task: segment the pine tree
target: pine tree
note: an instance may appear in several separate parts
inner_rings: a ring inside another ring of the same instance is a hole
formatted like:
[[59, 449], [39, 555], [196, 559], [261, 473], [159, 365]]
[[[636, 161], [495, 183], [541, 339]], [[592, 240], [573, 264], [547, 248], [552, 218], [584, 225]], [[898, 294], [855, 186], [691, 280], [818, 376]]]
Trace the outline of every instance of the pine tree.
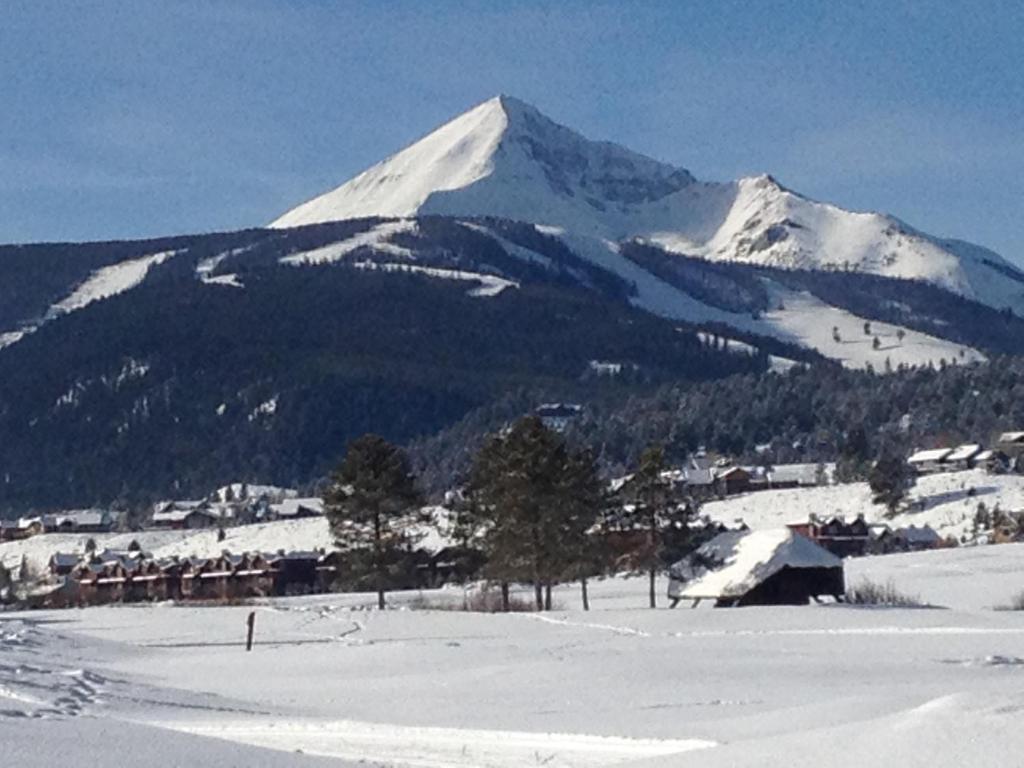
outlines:
[[337, 545], [341, 551], [367, 557], [375, 580], [379, 608], [384, 610], [388, 563], [407, 550], [415, 542], [414, 527], [427, 522], [420, 510], [422, 499], [405, 453], [377, 435], [367, 434], [349, 444], [345, 458], [334, 474], [325, 499], [325, 512]]
[[905, 497], [909, 489], [914, 483], [913, 471], [904, 459], [893, 450], [887, 448], [875, 462], [868, 475], [869, 486], [874, 494], [873, 502], [885, 504], [890, 514], [894, 514], [899, 504]]
[[589, 610], [588, 578], [603, 571], [608, 560], [603, 538], [593, 535], [592, 531], [595, 520], [612, 503], [606, 485], [599, 476], [596, 462], [589, 450], [569, 455], [560, 486], [563, 531], [562, 544], [566, 579], [580, 581], [582, 609]]
[[656, 589], [657, 574], [663, 566], [666, 553], [673, 550], [677, 555], [688, 538], [688, 523], [694, 508], [684, 500], [667, 472], [664, 450], [660, 445], [651, 445], [642, 454], [637, 470], [622, 488], [622, 519], [628, 529], [642, 531], [645, 536], [644, 545], [635, 553], [635, 567], [646, 572], [649, 579], [649, 607], [657, 608]]
[[550, 607], [550, 586], [567, 575], [578, 579], [587, 548], [587, 532], [596, 520], [600, 489], [592, 459], [588, 455], [571, 453], [560, 435], [546, 428], [537, 417], [525, 417], [516, 422], [506, 431], [490, 436], [477, 455], [467, 489], [472, 499], [472, 523], [487, 559], [485, 574], [497, 582], [527, 581], [533, 583], [537, 611]]

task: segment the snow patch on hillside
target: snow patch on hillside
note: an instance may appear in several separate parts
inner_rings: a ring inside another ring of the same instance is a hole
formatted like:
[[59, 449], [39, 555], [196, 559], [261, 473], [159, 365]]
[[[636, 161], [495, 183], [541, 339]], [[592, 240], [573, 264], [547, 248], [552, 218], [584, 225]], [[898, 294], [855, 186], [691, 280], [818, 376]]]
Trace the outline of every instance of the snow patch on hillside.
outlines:
[[[909, 329], [867, 319], [825, 303], [808, 292], [792, 290], [766, 279], [773, 309], [748, 326], [751, 330], [814, 349], [850, 368], [864, 368], [870, 365], [877, 371], [884, 371], [887, 359], [893, 369], [900, 365], [919, 366], [938, 363], [943, 360], [950, 364], [971, 363], [985, 360], [985, 356], [974, 348]], [[865, 322], [870, 326], [870, 334], [864, 334]], [[832, 329], [838, 329], [839, 341], [834, 338]], [[874, 338], [879, 338], [879, 347], [874, 346]]]
[[357, 234], [343, 241], [329, 244], [316, 249], [289, 255], [280, 259], [281, 263], [292, 265], [323, 265], [337, 262], [360, 248], [368, 248], [375, 251], [405, 258], [413, 258], [413, 254], [409, 249], [391, 243], [390, 238], [399, 233], [416, 233], [418, 224], [413, 220], [399, 220], [382, 223], [365, 232]]
[[420, 274], [430, 277], [449, 280], [466, 281], [478, 283], [478, 287], [471, 289], [467, 294], [477, 297], [494, 297], [501, 293], [508, 288], [519, 288], [519, 283], [494, 275], [482, 273], [422, 266], [407, 264], [381, 263], [366, 261], [354, 263], [354, 267], [363, 270]]
[[51, 318], [78, 310], [96, 301], [106, 299], [129, 290], [141, 284], [151, 268], [164, 262], [175, 255], [178, 251], [166, 251], [121, 262], [96, 270], [68, 296], [50, 308], [46, 317]]
[[28, 327], [22, 330], [0, 333], [0, 349], [13, 344], [20, 340], [26, 335], [34, 331], [35, 327]]

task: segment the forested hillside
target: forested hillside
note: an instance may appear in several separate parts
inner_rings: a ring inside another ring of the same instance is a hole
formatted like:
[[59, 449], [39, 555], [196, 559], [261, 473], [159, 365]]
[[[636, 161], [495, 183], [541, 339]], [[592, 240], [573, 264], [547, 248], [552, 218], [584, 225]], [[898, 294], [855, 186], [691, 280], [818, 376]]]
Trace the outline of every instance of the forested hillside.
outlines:
[[[732, 376], [715, 382], [663, 386], [653, 393], [620, 399], [595, 398], [569, 432], [571, 439], [594, 449], [609, 477], [634, 467], [644, 448], [652, 443], [664, 443], [669, 460], [680, 462], [699, 447], [753, 463], [809, 462], [843, 460], [850, 471], [857, 472], [889, 445], [898, 450], [971, 441], [987, 443], [1000, 431], [1024, 428], [1024, 358], [998, 358], [986, 364], [898, 370], [887, 376], [829, 366], [798, 367], [785, 374]], [[461, 477], [483, 433], [502, 424], [530, 402], [529, 394], [524, 393], [475, 412], [434, 438], [415, 444], [413, 452], [431, 488], [441, 488], [450, 477]]]
[[[767, 356], [726, 352], [671, 323], [581, 290], [542, 284], [527, 285], [484, 299], [467, 294], [464, 283], [338, 267], [313, 270], [277, 266], [245, 272], [245, 289], [165, 276], [47, 324], [0, 353], [0, 464], [4, 469], [0, 505], [12, 510], [34, 505], [85, 504], [174, 493], [185, 496], [203, 492], [231, 477], [293, 485], [309, 482], [327, 471], [352, 437], [371, 430], [401, 442], [438, 431], [504, 393], [528, 386], [575, 399], [606, 388], [639, 392], [666, 381], [696, 380], [767, 369]], [[625, 363], [623, 375], [610, 379], [596, 376], [591, 360]]]

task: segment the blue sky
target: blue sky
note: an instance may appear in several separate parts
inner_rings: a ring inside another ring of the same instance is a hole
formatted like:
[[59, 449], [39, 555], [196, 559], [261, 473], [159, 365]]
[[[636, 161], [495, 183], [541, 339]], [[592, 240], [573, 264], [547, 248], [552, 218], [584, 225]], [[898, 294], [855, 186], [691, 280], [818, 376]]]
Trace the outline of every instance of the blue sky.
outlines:
[[0, 24], [0, 242], [101, 239], [195, 232], [263, 224], [293, 205], [341, 182], [474, 104], [498, 93], [513, 94], [592, 138], [610, 139], [713, 180], [767, 171], [803, 194], [854, 208], [888, 210], [927, 232], [974, 240], [1024, 264], [1024, 4], [1017, 2], [680, 2], [652, 3], [294, 2], [60, 2], [8, 0]]

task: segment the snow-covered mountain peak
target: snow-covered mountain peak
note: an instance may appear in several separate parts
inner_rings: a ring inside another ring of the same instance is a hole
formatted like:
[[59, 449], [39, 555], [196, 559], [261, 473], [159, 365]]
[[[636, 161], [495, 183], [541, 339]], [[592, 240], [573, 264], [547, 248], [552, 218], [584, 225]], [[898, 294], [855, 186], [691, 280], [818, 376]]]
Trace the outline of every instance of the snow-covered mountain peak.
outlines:
[[544, 116], [538, 109], [516, 98], [501, 95], [484, 102], [339, 187], [293, 209], [270, 224], [274, 228], [369, 216], [409, 217], [418, 214], [485, 215], [571, 226], [585, 231], [604, 230], [621, 233], [614, 221], [635, 213], [635, 209], [683, 189], [695, 181], [687, 171], [654, 160], [611, 143], [592, 141]]
[[485, 101], [341, 186], [286, 213], [270, 226], [284, 227], [371, 216], [406, 218], [430, 214], [464, 217], [491, 216], [557, 228], [568, 233], [613, 241], [640, 239], [689, 256], [791, 269], [845, 270], [927, 281], [998, 308], [1009, 307], [1024, 317], [1024, 273], [987, 249], [925, 235], [894, 217], [880, 213], [850, 211], [800, 195], [766, 173], [729, 182], [698, 182], [689, 172], [607, 142], [593, 141], [545, 116], [532, 105], [503, 94]]

